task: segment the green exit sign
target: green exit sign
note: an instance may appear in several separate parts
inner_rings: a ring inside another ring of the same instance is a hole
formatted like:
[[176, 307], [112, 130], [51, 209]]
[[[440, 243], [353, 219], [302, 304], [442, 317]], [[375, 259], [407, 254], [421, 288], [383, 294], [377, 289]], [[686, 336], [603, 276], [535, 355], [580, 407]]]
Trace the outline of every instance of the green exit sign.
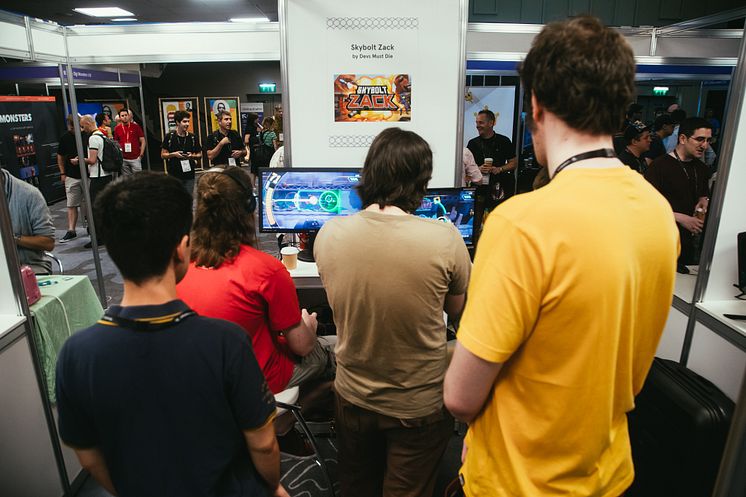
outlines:
[[260, 93], [275, 93], [276, 91], [276, 83], [262, 83], [260, 84], [259, 85], [259, 89]]
[[653, 94], [656, 96], [663, 96], [667, 95], [669, 91], [669, 87], [665, 86], [657, 86], [653, 88]]

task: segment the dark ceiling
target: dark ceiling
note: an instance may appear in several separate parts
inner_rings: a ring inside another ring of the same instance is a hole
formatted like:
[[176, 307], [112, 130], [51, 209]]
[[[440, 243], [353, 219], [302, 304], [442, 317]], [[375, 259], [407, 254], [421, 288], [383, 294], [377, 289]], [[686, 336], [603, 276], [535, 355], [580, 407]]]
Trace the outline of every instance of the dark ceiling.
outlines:
[[122, 24], [113, 22], [109, 19], [92, 17], [75, 12], [73, 8], [100, 7], [118, 7], [133, 13], [139, 23], [182, 22], [227, 22], [230, 18], [243, 17], [266, 17], [271, 21], [277, 21], [277, 0], [56, 0], [52, 1], [32, 0], [0, 0], [0, 9], [32, 17], [56, 22], [66, 26], [77, 24]]

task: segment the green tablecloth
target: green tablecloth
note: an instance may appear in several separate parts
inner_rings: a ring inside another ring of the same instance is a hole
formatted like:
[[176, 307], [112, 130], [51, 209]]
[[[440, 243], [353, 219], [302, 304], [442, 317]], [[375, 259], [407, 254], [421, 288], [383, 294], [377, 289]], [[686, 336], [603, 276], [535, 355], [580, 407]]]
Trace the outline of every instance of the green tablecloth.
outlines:
[[37, 277], [42, 295], [41, 299], [30, 307], [33, 319], [39, 356], [46, 380], [50, 400], [55, 403], [55, 371], [57, 355], [65, 340], [72, 334], [95, 323], [104, 313], [88, 276], [54, 275]]

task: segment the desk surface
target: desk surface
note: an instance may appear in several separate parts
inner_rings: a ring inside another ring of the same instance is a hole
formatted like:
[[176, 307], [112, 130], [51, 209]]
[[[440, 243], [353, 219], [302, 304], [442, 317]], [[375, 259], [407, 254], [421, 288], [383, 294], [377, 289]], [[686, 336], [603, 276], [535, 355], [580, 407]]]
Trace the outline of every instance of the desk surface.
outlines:
[[298, 261], [296, 269], [292, 270], [288, 270], [297, 288], [303, 289], [310, 288], [323, 288], [316, 263]]
[[89, 278], [85, 276], [64, 275], [38, 276], [37, 279], [42, 295], [41, 299], [30, 307], [39, 355], [47, 383], [48, 394], [51, 401], [55, 402], [55, 370], [57, 355], [65, 340], [74, 333], [95, 323], [104, 313]]

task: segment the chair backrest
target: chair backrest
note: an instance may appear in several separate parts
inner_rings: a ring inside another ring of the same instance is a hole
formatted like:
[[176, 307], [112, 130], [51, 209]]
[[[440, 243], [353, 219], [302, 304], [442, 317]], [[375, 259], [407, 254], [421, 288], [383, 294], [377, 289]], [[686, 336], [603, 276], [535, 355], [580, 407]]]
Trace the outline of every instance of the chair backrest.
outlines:
[[[278, 393], [274, 396], [277, 403], [286, 404], [295, 404], [299, 397], [299, 386], [295, 386], [287, 389]], [[278, 406], [277, 411], [277, 416], [282, 414], [287, 410], [283, 408]]]
[[64, 268], [62, 263], [60, 259], [52, 253], [48, 251], [44, 253], [44, 255], [49, 258], [56, 263], [59, 269], [59, 274], [64, 274]]

